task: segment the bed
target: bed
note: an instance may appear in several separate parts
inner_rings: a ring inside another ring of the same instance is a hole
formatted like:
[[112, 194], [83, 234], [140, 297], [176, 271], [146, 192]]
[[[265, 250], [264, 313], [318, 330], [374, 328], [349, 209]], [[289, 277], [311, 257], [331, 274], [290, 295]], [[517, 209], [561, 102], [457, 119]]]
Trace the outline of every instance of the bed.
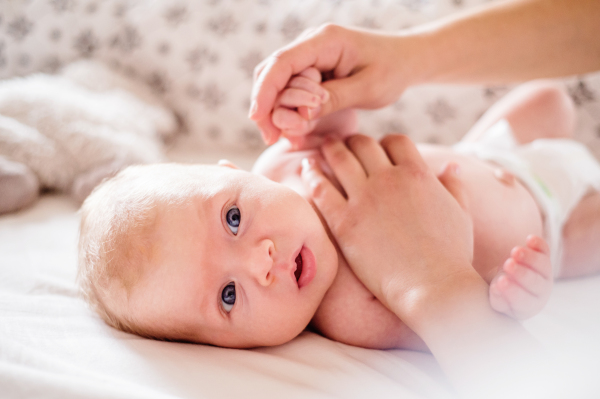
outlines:
[[[77, 206], [68, 197], [48, 193], [32, 208], [0, 218], [0, 396], [4, 398], [219, 398], [223, 397], [356, 398], [451, 398], [455, 396], [432, 356], [424, 353], [400, 350], [381, 351], [358, 348], [331, 341], [307, 330], [291, 342], [278, 347], [238, 350], [199, 345], [148, 340], [110, 328], [79, 299], [75, 283], [78, 219]], [[597, 377], [600, 370], [600, 276], [589, 278], [557, 282], [549, 303], [542, 313], [524, 323], [527, 329], [557, 356], [557, 360], [567, 365], [571, 375], [564, 375], [564, 390], [556, 394], [557, 399], [567, 392], [572, 398], [599, 397], [600, 383]], [[215, 154], [195, 154], [195, 158], [183, 152], [170, 154], [171, 160], [214, 162]], [[252, 163], [252, 156], [227, 155], [245, 168]]]
[[[0, 217], [0, 398], [219, 398], [226, 397], [271, 398], [456, 398], [432, 355], [402, 350], [368, 350], [333, 342], [307, 330], [291, 342], [278, 347], [241, 350], [150, 340], [111, 329], [80, 300], [75, 282], [78, 219], [77, 206], [69, 197], [50, 192], [29, 209]], [[170, 161], [210, 163], [225, 157], [248, 170], [261, 149], [258, 134], [245, 118], [253, 64], [308, 26], [327, 21], [388, 29], [404, 27], [477, 3], [458, 1], [328, 1], [274, 2], [255, 0], [196, 2], [140, 1], [35, 0], [28, 2], [7, 2], [0, 6], [0, 78], [40, 71], [52, 71], [75, 58], [88, 57], [102, 61], [150, 84], [179, 115], [188, 132], [180, 137], [167, 154]], [[558, 282], [545, 310], [523, 324], [546, 347], [564, 372], [561, 376], [549, 375], [556, 389], [547, 397], [600, 398], [600, 276]], [[379, 112], [362, 116], [361, 129], [366, 132], [404, 131], [417, 141], [450, 143], [457, 140], [474, 120], [508, 87], [485, 87], [449, 88], [428, 87], [411, 90], [397, 103]], [[564, 80], [579, 108], [578, 136], [598, 157], [600, 146], [600, 78], [597, 74]], [[178, 43], [176, 37], [188, 37], [191, 29], [199, 29], [197, 43]], [[223, 64], [235, 66], [217, 73]]]

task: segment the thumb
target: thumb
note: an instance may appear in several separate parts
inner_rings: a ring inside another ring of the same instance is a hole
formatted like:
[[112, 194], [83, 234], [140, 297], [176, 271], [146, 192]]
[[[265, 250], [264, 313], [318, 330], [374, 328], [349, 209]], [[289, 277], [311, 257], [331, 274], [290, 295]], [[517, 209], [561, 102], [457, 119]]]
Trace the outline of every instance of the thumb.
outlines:
[[327, 101], [321, 104], [322, 109], [318, 116], [322, 117], [337, 111], [348, 108], [370, 108], [363, 103], [369, 100], [364, 98], [369, 81], [369, 77], [364, 73], [358, 73], [347, 77], [331, 79], [322, 83], [322, 87], [327, 90], [329, 95]]
[[463, 183], [460, 178], [460, 166], [454, 162], [449, 162], [442, 168], [441, 172], [438, 176], [438, 178], [441, 183], [456, 200], [463, 210], [467, 211], [469, 207], [467, 195]]

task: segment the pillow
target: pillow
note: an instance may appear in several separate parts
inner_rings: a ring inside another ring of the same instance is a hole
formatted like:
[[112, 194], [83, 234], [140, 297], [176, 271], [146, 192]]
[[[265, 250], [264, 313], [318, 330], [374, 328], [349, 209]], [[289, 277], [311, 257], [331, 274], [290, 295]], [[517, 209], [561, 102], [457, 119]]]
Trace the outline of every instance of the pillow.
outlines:
[[[247, 118], [254, 66], [269, 54], [292, 40], [306, 28], [327, 22], [393, 31], [427, 21], [487, 1], [483, 0], [329, 0], [276, 1], [272, 0], [217, 0], [195, 1], [152, 0], [33, 0], [28, 2], [3, 2], [0, 6], [0, 78], [40, 71], [52, 72], [76, 58], [95, 58], [145, 82], [177, 112], [187, 134], [182, 140], [187, 148], [229, 149], [255, 151], [264, 148], [257, 129]], [[394, 104], [382, 110], [361, 112], [360, 131], [377, 137], [389, 132], [408, 133], [414, 140], [449, 144], [458, 140], [490, 105], [511, 87], [453, 86], [412, 87]], [[600, 73], [564, 80], [578, 107], [579, 115], [578, 138], [586, 143], [596, 155], [600, 155]]]

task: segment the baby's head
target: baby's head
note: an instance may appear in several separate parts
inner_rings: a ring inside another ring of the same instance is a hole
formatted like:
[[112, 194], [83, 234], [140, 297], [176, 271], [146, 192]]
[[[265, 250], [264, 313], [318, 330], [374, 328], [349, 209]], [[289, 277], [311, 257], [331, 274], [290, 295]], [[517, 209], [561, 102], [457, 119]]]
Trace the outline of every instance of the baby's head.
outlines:
[[228, 166], [159, 164], [130, 167], [99, 186], [83, 204], [79, 244], [79, 280], [84, 296], [107, 323], [122, 330], [153, 338], [197, 342], [229, 347], [248, 347], [277, 345], [291, 340], [307, 326], [335, 276], [337, 268], [337, 254], [318, 216], [307, 201], [289, 188], [260, 176]]

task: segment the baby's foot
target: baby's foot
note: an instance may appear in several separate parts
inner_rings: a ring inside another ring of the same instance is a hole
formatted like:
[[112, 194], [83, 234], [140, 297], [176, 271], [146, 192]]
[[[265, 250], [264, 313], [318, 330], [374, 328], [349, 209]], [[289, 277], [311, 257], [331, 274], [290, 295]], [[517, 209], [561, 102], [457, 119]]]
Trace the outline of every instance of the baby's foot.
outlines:
[[553, 284], [552, 269], [548, 244], [541, 238], [534, 235], [527, 236], [526, 246], [513, 248], [509, 259], [507, 259], [502, 268], [491, 282], [489, 293], [491, 306], [497, 311], [517, 319], [525, 319], [531, 317], [540, 312], [549, 299]]

